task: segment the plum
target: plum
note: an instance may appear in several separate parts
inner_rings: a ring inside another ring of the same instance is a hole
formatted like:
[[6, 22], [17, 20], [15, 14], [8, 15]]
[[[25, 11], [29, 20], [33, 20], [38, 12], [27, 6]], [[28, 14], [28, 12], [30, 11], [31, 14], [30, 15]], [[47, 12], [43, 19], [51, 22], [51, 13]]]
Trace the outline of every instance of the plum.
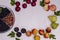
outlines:
[[44, 29], [40, 29], [39, 32], [40, 35], [44, 35]]
[[47, 27], [46, 30], [47, 33], [50, 33], [51, 32], [51, 28], [49, 27]]

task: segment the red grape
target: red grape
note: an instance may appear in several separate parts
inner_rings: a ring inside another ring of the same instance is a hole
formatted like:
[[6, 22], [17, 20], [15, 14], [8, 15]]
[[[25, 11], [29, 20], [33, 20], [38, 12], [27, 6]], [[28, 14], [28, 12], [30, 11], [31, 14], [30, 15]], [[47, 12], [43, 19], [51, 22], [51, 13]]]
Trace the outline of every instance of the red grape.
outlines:
[[21, 9], [20, 7], [16, 7], [15, 9], [18, 13]]
[[27, 8], [27, 4], [25, 3], [23, 4], [22, 5], [23, 8]]
[[32, 6], [36, 6], [36, 2], [32, 2], [31, 5]]
[[26, 3], [30, 4], [31, 2], [31, 0], [26, 0]]
[[18, 0], [15, 4], [17, 5], [15, 6], [19, 6], [20, 4], [20, 2]]

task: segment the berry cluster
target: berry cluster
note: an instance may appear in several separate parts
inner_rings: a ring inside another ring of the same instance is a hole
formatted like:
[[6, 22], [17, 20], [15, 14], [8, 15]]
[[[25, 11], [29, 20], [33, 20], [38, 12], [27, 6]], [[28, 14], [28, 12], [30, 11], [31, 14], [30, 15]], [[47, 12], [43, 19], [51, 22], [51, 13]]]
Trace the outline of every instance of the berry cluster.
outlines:
[[15, 27], [14, 30], [16, 32], [16, 36], [19, 37], [21, 37], [22, 33], [26, 33], [26, 29], [24, 28], [21, 29], [21, 32], [19, 32], [19, 28], [17, 27]]
[[55, 11], [56, 11], [56, 5], [55, 4], [51, 4], [50, 6], [50, 0], [42, 0], [41, 2], [40, 0], [40, 5], [45, 9], [43, 10], [50, 11], [48, 10]]
[[[35, 28], [30, 31], [29, 29], [28, 31], [24, 28], [22, 28], [19, 32], [19, 28], [17, 27], [15, 27], [14, 30], [14, 32], [10, 33], [9, 36], [14, 37], [15, 37], [15, 33], [17, 37], [21, 37], [23, 35], [21, 34], [26, 34], [27, 37], [30, 37], [32, 34], [34, 36], [34, 40], [38, 40], [36, 39], [40, 40], [41, 39], [40, 36], [41, 34], [44, 38], [53, 38], [54, 39], [55, 38], [55, 34], [53, 37], [50, 35], [54, 35], [53, 34], [49, 34], [51, 33], [51, 29], [52, 28], [48, 27], [44, 30], [45, 29], [38, 29], [40, 30], [35, 29]], [[21, 31], [21, 32], [20, 33], [20, 31]], [[11, 35], [10, 36], [10, 34], [11, 34]], [[38, 36], [38, 34], [39, 34], [39, 35]]]
[[[57, 9], [55, 4], [50, 5], [50, 0], [44, 0], [40, 1], [40, 6], [41, 6], [47, 11], [51, 10], [52, 11], [53, 11], [55, 15], [48, 16], [48, 17], [51, 22], [51, 26], [50, 24], [51, 27], [52, 28], [48, 27], [44, 30], [45, 29], [36, 30], [38, 29], [32, 29], [32, 31], [26, 31], [26, 29], [24, 28], [21, 29], [21, 32], [19, 32], [19, 28], [17, 27], [14, 28], [14, 30], [16, 33], [17, 37], [21, 37], [22, 33], [25, 33], [27, 37], [30, 37], [33, 33], [34, 37], [34, 40], [40, 40], [40, 35], [41, 35], [45, 38], [51, 38], [49, 39], [53, 38], [51, 39], [56, 39], [55, 36], [56, 35], [50, 34], [52, 30], [50, 29], [53, 28], [51, 29], [56, 29], [57, 28], [59, 24], [55, 22], [57, 21], [57, 17], [58, 16], [60, 15], [60, 11], [57, 11], [56, 13], [56, 9]], [[23, 0], [24, 3], [22, 4], [22, 8], [25, 8], [23, 9], [27, 8], [27, 4], [31, 4], [31, 6], [35, 7], [33, 6], [37, 6], [36, 5], [37, 0]], [[19, 12], [21, 8], [18, 6], [20, 6], [20, 2], [18, 1], [14, 4], [16, 4], [16, 8], [14, 9], [18, 12]], [[40, 33], [39, 34], [39, 35], [36, 34]]]
[[[24, 2], [27, 2], [23, 4], [23, 8], [25, 8], [24, 4], [27, 5], [27, 4], [31, 4], [31, 6], [36, 6], [36, 4], [37, 0], [31, 0], [33, 1], [29, 0], [24, 0]], [[27, 7], [27, 6], [26, 5], [26, 7]]]
[[[31, 4], [31, 6], [34, 6], [32, 7], [36, 6], [36, 4], [37, 0], [31, 0], [33, 1], [29, 0], [23, 0], [23, 2], [26, 2], [22, 4], [22, 8], [24, 8], [24, 9], [27, 8], [27, 4]], [[15, 3], [16, 6], [15, 9], [18, 13], [21, 9], [21, 7], [18, 6], [20, 6], [20, 2], [18, 1], [15, 2], [16, 1], [13, 0], [12, 3], [10, 3], [13, 7]], [[13, 1], [14, 1], [14, 2], [13, 2]]]
[[22, 9], [18, 6], [20, 6], [20, 2], [18, 1], [14, 4], [16, 4], [16, 6], [15, 10], [18, 12]]

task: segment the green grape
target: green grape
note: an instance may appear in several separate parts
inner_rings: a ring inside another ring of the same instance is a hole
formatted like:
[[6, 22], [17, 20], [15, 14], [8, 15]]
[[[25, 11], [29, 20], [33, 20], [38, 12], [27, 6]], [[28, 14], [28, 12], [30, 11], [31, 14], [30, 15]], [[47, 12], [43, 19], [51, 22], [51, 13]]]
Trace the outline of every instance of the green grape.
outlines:
[[11, 0], [11, 2], [15, 2], [15, 0]]

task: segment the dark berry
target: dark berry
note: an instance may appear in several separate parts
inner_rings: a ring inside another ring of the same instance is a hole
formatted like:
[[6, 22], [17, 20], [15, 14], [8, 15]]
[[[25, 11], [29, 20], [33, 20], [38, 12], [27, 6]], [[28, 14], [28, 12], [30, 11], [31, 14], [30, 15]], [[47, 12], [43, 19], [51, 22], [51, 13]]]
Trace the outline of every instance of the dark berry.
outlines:
[[18, 13], [21, 9], [20, 7], [16, 7], [15, 9]]
[[22, 33], [21, 35], [21, 32], [17, 32], [16, 35], [17, 37], [21, 37]]
[[9, 9], [5, 8], [2, 8], [2, 12], [0, 14], [0, 19], [4, 18], [5, 17], [10, 14], [10, 13]]
[[20, 6], [20, 2], [18, 1], [14, 4], [16, 4], [16, 6]]
[[23, 8], [27, 8], [27, 4], [25, 3], [23, 4], [22, 5]]
[[36, 2], [32, 2], [31, 5], [32, 6], [36, 6]]
[[22, 28], [21, 31], [22, 33], [26, 33], [26, 29], [24, 28]]
[[23, 2], [26, 2], [26, 0], [23, 0]]
[[18, 26], [17, 28], [16, 26], [14, 29], [15, 32], [18, 32], [19, 30]]
[[0, 33], [3, 32], [5, 32], [11, 28], [6, 24], [6, 23], [1, 20], [0, 21]]
[[31, 2], [31, 0], [26, 0], [26, 3], [30, 4]]
[[32, 2], [37, 2], [37, 0], [32, 0]]

